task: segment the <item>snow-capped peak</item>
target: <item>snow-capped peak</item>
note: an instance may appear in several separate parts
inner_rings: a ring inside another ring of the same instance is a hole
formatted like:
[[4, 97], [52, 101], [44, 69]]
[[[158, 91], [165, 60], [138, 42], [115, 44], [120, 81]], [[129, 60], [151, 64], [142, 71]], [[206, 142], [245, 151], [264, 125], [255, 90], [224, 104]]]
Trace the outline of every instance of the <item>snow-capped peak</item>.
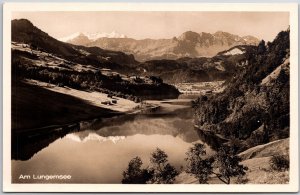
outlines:
[[77, 37], [82, 36], [86, 36], [89, 40], [94, 41], [100, 38], [106, 37], [109, 38], [127, 38], [126, 35], [118, 33], [119, 32], [113, 31], [111, 33], [101, 32], [89, 33], [91, 32], [82, 32], [84, 33], [78, 32], [74, 33], [70, 35], [59, 39], [60, 41], [67, 42]]
[[75, 38], [81, 35], [82, 34], [84, 33], [77, 32], [75, 33], [74, 33], [70, 35], [65, 37], [59, 38], [60, 41], [66, 42]]
[[105, 37], [110, 38], [125, 38], [127, 37], [123, 34], [118, 33], [115, 31], [110, 32], [112, 33], [104, 33], [106, 32], [98, 33], [99, 32], [95, 33], [86, 33], [86, 36], [91, 40], [95, 40], [99, 38]]

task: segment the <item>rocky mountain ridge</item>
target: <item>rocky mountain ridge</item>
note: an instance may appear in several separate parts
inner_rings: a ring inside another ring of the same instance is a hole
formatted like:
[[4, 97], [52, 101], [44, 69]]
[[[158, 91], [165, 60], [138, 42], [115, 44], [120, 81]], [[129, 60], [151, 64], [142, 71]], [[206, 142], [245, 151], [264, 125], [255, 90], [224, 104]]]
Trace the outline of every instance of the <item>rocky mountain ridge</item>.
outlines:
[[164, 59], [175, 59], [185, 57], [197, 58], [198, 57], [211, 57], [215, 55], [219, 52], [230, 48], [237, 45], [258, 45], [259, 40], [251, 35], [242, 37], [232, 34], [226, 32], [218, 31], [212, 34], [203, 32], [199, 33], [191, 31], [187, 31], [179, 36], [168, 39], [145, 39], [137, 40], [132, 38], [120, 37], [115, 38], [109, 37], [101, 37], [97, 39], [90, 39], [88, 35], [82, 34], [65, 41], [76, 45], [95, 46], [105, 49], [124, 52], [128, 54], [133, 54], [138, 61], [144, 61]]

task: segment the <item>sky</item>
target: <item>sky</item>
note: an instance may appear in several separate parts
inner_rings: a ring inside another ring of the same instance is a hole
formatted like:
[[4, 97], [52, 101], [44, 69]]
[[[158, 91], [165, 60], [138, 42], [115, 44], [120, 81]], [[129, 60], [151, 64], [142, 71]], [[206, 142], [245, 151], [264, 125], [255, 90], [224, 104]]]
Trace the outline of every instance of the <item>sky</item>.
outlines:
[[100, 12], [14, 12], [11, 19], [17, 19], [24, 18], [30, 20], [33, 24], [53, 37], [58, 39], [79, 32], [87, 32], [91, 33], [100, 32], [105, 32], [109, 33], [115, 31], [128, 37], [137, 39], [152, 38], [154, 39], [163, 38], [179, 37], [182, 33], [190, 30], [198, 33], [203, 32], [214, 33], [217, 31], [222, 31], [227, 32], [241, 36], [251, 35], [266, 41], [272, 41], [279, 32], [288, 28], [289, 24], [289, 12], [162, 12], [158, 11], [154, 12], [128, 12], [124, 11], [114, 12], [105, 12]]

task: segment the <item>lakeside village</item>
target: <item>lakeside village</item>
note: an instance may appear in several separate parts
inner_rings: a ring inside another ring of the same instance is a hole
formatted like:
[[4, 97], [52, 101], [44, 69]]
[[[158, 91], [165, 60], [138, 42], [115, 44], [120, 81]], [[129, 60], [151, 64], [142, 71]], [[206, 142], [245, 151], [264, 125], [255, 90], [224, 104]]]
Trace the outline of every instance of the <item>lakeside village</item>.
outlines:
[[[211, 95], [213, 94], [222, 92], [225, 88], [224, 83], [226, 81], [213, 81], [211, 82], [182, 83], [179, 83], [173, 84], [178, 90], [181, 94], [188, 95]], [[157, 78], [156, 77], [142, 76], [132, 76], [119, 74], [118, 72], [115, 72], [110, 69], [106, 68], [101, 68], [103, 69], [100, 69], [102, 75], [109, 76], [107, 77], [114, 76], [119, 76], [124, 80], [130, 82], [152, 84], [156, 83], [155, 82], [153, 78]], [[106, 96], [112, 100], [102, 101], [101, 104], [108, 105], [112, 105], [117, 103], [117, 98], [115, 98], [113, 93], [110, 93]], [[135, 103], [144, 103], [140, 97], [136, 97], [132, 99]], [[119, 97], [119, 93], [115, 95]], [[128, 96], [123, 98], [128, 99]]]
[[[181, 94], [192, 95], [209, 95], [222, 92], [225, 88], [224, 81], [213, 81], [211, 82], [207, 82], [179, 83], [173, 84], [178, 90]], [[154, 84], [162, 81], [155, 81], [154, 78], [158, 79], [156, 77], [148, 76], [132, 76], [120, 74], [117, 72], [112, 71], [111, 69], [105, 68], [101, 68], [100, 70], [102, 75], [109, 76], [107, 77], [113, 76], [119, 76], [124, 80], [129, 82], [142, 83], [150, 84]], [[113, 94], [108, 94], [108, 98], [112, 98], [112, 100], [110, 101], [106, 101], [100, 103], [107, 105], [112, 105], [117, 103], [117, 100], [113, 98]], [[142, 101], [141, 98], [137, 98], [133, 100], [136, 104]]]

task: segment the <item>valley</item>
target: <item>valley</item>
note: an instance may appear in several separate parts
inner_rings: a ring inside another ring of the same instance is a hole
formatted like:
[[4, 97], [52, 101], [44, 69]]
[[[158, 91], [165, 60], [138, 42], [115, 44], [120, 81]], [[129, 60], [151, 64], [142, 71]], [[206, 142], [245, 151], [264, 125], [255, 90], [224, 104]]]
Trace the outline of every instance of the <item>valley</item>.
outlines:
[[57, 40], [26, 19], [12, 20], [11, 64], [12, 74], [12, 167], [14, 183], [33, 183], [38, 181], [21, 181], [17, 178], [21, 170], [26, 170], [26, 174], [52, 174], [57, 171], [61, 173], [74, 175], [69, 183], [120, 183], [124, 181], [126, 166], [134, 157], [139, 157], [146, 163], [142, 166], [149, 168], [154, 161], [148, 160], [158, 147], [166, 151], [166, 155], [174, 166], [168, 167], [178, 174], [171, 183], [202, 183], [201, 179], [194, 177], [186, 159], [187, 151], [192, 151], [192, 147], [200, 147], [203, 160], [212, 169], [220, 170], [217, 163], [228, 162], [219, 158], [228, 158], [234, 162], [240, 172], [225, 177], [221, 172], [208, 172], [206, 180], [209, 184], [224, 183], [288, 183], [289, 169], [273, 170], [270, 162], [273, 156], [289, 156], [290, 114], [289, 100], [290, 78], [290, 67], [289, 30], [279, 32], [272, 42], [260, 41], [252, 36], [240, 36], [221, 31], [212, 34], [189, 31], [171, 39], [148, 39], [138, 40], [117, 34], [87, 35], [79, 33], [69, 39]]

